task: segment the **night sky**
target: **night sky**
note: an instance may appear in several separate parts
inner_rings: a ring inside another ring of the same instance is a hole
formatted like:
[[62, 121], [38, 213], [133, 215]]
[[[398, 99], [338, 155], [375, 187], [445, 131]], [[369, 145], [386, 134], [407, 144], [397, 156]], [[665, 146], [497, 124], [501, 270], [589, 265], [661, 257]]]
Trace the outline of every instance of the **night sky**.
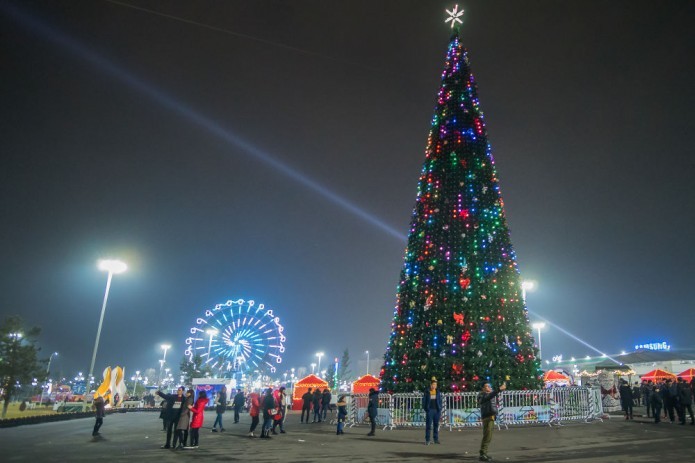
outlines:
[[[14, 314], [43, 329], [40, 342], [45, 354], [60, 352], [52, 369], [66, 376], [88, 370], [107, 278], [96, 266], [98, 258], [115, 257], [128, 262], [129, 271], [113, 279], [95, 370], [124, 364], [126, 373], [157, 366], [163, 341], [173, 345], [166, 358], [178, 365], [189, 329], [204, 310], [229, 299], [252, 299], [273, 309], [285, 327], [287, 352], [279, 373], [317, 361], [314, 352], [326, 352], [323, 362], [349, 349], [354, 365], [368, 349], [373, 359], [382, 356], [388, 340], [404, 246], [449, 37], [444, 11], [455, 3], [440, 1], [36, 1], [0, 0], [0, 243], [2, 250], [0, 316]], [[530, 310], [612, 355], [646, 341], [667, 340], [675, 349], [692, 347], [695, 195], [693, 144], [695, 95], [695, 3], [688, 1], [466, 1], [462, 36], [470, 54], [522, 277], [539, 285], [527, 298]], [[542, 336], [544, 357], [596, 354], [550, 326]]]

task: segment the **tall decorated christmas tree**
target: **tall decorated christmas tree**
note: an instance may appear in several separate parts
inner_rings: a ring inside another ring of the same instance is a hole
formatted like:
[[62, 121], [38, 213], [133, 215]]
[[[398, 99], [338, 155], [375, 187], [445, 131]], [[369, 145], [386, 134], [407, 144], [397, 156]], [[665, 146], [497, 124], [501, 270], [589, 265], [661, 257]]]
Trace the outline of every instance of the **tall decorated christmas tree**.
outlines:
[[424, 388], [433, 376], [438, 379], [440, 388], [456, 391], [477, 389], [483, 381], [504, 382], [513, 390], [540, 387], [540, 368], [522, 293], [521, 280], [506, 221], [500, 188], [467, 51], [462, 45], [458, 28], [462, 12], [457, 7], [449, 13], [454, 33], [450, 41], [418, 188], [400, 280], [391, 334], [381, 375], [382, 389], [392, 392], [408, 392]]

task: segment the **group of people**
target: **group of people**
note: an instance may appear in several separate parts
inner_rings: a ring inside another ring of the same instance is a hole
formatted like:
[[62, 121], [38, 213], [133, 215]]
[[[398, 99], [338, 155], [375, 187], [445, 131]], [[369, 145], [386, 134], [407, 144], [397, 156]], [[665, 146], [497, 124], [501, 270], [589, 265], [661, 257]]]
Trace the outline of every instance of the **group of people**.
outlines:
[[[166, 442], [161, 448], [194, 449], [199, 447], [199, 435], [204, 419], [204, 411], [209, 402], [206, 392], [200, 391], [196, 400], [193, 389], [179, 388], [175, 394], [167, 394], [157, 390], [157, 395], [163, 399], [160, 417], [163, 421], [163, 429], [166, 433]], [[238, 424], [241, 412], [247, 403], [252, 422], [247, 436], [254, 437], [262, 415], [263, 421], [260, 438], [270, 439], [272, 434], [285, 433], [284, 422], [287, 406], [286, 390], [284, 386], [276, 390], [267, 387], [262, 396], [254, 391], [245, 396], [241, 389], [233, 398], [234, 422]], [[685, 410], [690, 412], [691, 424], [695, 424], [692, 407], [692, 387], [681, 380], [676, 385], [668, 381], [652, 385], [651, 381], [643, 385], [642, 394], [648, 406], [648, 417], [651, 409], [658, 423], [662, 404], [674, 422], [674, 408], [678, 413], [681, 424], [685, 424]], [[494, 390], [490, 383], [486, 383], [477, 398], [484, 430], [480, 450], [480, 461], [492, 460], [487, 454], [497, 414], [497, 395], [506, 389], [506, 383]], [[425, 445], [439, 444], [439, 427], [443, 404], [441, 392], [437, 387], [437, 380], [433, 376], [429, 389], [425, 391], [422, 404], [426, 416]], [[309, 389], [302, 397], [301, 423], [308, 423], [313, 406], [313, 423], [319, 423], [326, 420], [332, 397], [329, 389]], [[227, 390], [224, 386], [215, 398], [216, 418], [211, 432], [224, 432], [223, 415], [227, 407]], [[367, 412], [371, 427], [367, 436], [375, 436], [379, 402], [379, 392], [372, 387], [368, 393]], [[346, 396], [340, 395], [337, 402], [337, 435], [344, 435], [344, 426], [348, 415]], [[625, 382], [619, 387], [627, 419], [632, 419], [632, 388]], [[96, 417], [93, 436], [99, 436], [99, 430], [103, 422], [105, 402], [102, 397], [96, 396], [94, 402]]]
[[[319, 423], [326, 420], [332, 398], [332, 395], [329, 389], [324, 389], [323, 392], [317, 387], [312, 394], [312, 388], [308, 388], [307, 392], [302, 397], [301, 423], [309, 423], [309, 419], [313, 408], [313, 419], [312, 423]], [[305, 419], [305, 412], [306, 414], [306, 422]]]
[[204, 421], [204, 411], [209, 402], [205, 391], [200, 391], [196, 400], [193, 389], [187, 389], [180, 386], [175, 394], [167, 394], [160, 391], [155, 392], [165, 401], [164, 406], [160, 415], [163, 421], [163, 427], [166, 432], [166, 443], [160, 447], [166, 449], [172, 448], [177, 449], [196, 449], [199, 445], [199, 433]]
[[674, 381], [669, 377], [655, 382], [647, 381], [638, 386], [637, 382], [632, 389], [626, 381], [622, 380], [619, 389], [621, 404], [626, 420], [633, 419], [633, 403], [639, 405], [641, 400], [647, 409], [647, 417], [653, 417], [656, 424], [661, 421], [663, 408], [663, 419], [667, 418], [674, 424], [677, 416], [680, 425], [686, 425], [686, 411], [690, 418], [690, 424], [695, 426], [695, 418], [692, 405], [695, 392], [695, 378], [688, 383], [682, 377]]

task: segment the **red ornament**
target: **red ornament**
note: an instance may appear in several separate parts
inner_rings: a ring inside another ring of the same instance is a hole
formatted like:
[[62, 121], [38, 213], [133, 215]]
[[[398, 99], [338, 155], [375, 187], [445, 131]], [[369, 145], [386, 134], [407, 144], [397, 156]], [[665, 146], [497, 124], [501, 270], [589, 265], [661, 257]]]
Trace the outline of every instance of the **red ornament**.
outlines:
[[467, 289], [470, 284], [470, 279], [468, 278], [460, 278], [459, 282], [461, 287], [464, 289]]
[[454, 312], [453, 315], [456, 324], [464, 325], [464, 315], [463, 313], [459, 314]]

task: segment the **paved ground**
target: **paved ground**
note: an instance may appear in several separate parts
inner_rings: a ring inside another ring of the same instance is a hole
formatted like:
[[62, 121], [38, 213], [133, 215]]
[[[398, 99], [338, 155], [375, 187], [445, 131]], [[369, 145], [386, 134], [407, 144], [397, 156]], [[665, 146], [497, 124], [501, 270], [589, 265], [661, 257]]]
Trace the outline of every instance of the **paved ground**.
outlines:
[[[157, 412], [132, 412], [107, 416], [102, 431], [103, 439], [94, 440], [91, 436], [92, 418], [0, 429], [0, 450], [3, 462], [66, 462], [101, 461], [116, 462], [155, 461], [161, 463], [178, 461], [319, 462], [346, 460], [353, 462], [386, 462], [477, 461], [481, 430], [475, 428], [458, 431], [441, 430], [441, 445], [423, 446], [424, 429], [378, 430], [376, 437], [366, 437], [368, 430], [365, 426], [349, 428], [343, 436], [335, 436], [335, 427], [327, 424], [300, 424], [296, 412], [287, 416], [287, 434], [275, 436], [269, 440], [246, 438], [250, 419], [244, 414], [241, 424], [231, 424], [232, 413], [225, 413], [227, 432], [211, 434], [209, 426], [214, 420], [214, 412], [207, 413], [201, 434], [199, 450], [160, 450], [165, 438]], [[560, 427], [518, 427], [495, 432], [490, 451], [496, 462], [620, 462], [695, 461], [695, 426], [664, 423], [656, 425], [644, 418], [627, 421], [615, 416], [603, 422], [570, 424]]]

